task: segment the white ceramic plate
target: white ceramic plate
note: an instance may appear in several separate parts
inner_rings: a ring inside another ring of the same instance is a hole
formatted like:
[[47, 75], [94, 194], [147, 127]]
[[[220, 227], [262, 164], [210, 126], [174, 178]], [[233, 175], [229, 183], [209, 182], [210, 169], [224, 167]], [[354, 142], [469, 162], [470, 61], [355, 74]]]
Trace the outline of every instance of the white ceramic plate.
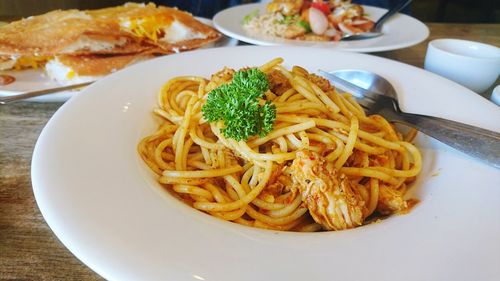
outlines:
[[157, 92], [168, 79], [183, 75], [198, 75], [206, 77], [228, 65], [233, 68], [259, 65], [279, 56], [284, 58], [287, 66], [300, 65], [310, 70], [327, 69], [360, 68], [376, 72], [391, 81], [400, 95], [404, 110], [448, 118], [500, 131], [500, 108], [461, 86], [421, 69], [373, 56], [320, 49], [309, 52], [310, 48], [245, 46], [202, 50], [163, 57], [132, 66], [98, 81], [64, 104], [47, 124], [37, 141], [32, 162], [32, 180], [35, 197], [45, 219], [56, 235], [72, 253], [104, 278], [114, 280], [343, 280], [500, 280], [500, 240], [500, 171], [476, 161], [425, 136], [420, 136], [417, 142], [423, 153], [423, 170], [411, 192], [422, 201], [408, 215], [394, 216], [381, 222], [346, 231], [314, 233], [293, 233], [255, 229], [220, 220], [193, 209], [161, 190], [154, 177], [135, 151], [138, 142], [156, 129], [157, 124], [152, 112], [156, 104]]
[[[14, 83], [4, 86], [0, 86], [0, 97], [7, 96], [13, 96], [18, 95], [27, 91], [41, 90], [60, 87], [62, 86], [48, 77], [45, 72], [41, 69], [34, 70], [33, 68], [29, 70], [17, 71], [0, 71], [0, 74], [6, 74], [15, 77], [16, 81]], [[41, 96], [28, 99], [28, 101], [43, 102], [64, 102], [79, 92], [79, 90], [72, 90], [70, 91], [65, 91]], [[238, 44], [238, 40], [223, 35], [219, 40], [202, 48], [213, 48], [220, 47], [235, 46]], [[208, 19], [196, 17], [199, 20], [208, 25], [213, 26], [212, 21]]]
[[[335, 42], [318, 42], [282, 39], [250, 34], [245, 31], [242, 26], [243, 17], [248, 14], [257, 9], [262, 13], [265, 11], [266, 4], [261, 3], [251, 4], [237, 6], [221, 11], [215, 15], [213, 21], [216, 28], [226, 35], [251, 44], [262, 45], [279, 45], [310, 46], [357, 52], [374, 52], [385, 51], [403, 48], [418, 44], [428, 37], [429, 31], [426, 25], [414, 18], [403, 14], [397, 14], [387, 21], [383, 26], [384, 35], [376, 38], [362, 40]], [[387, 10], [380, 8], [368, 6], [363, 6], [369, 18], [375, 21], [383, 15]]]

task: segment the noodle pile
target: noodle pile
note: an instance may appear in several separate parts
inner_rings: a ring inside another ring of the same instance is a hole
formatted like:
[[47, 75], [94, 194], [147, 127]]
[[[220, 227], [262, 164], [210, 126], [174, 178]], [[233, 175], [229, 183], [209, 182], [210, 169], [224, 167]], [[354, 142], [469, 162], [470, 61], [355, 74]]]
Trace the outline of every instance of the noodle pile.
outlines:
[[158, 96], [158, 107], [153, 112], [161, 118], [161, 124], [156, 132], [144, 138], [138, 145], [138, 150], [143, 160], [159, 177], [159, 181], [163, 186], [192, 207], [219, 218], [245, 225], [268, 229], [300, 231], [341, 230], [361, 225], [374, 216], [406, 212], [413, 201], [402, 199], [409, 185], [420, 171], [422, 162], [419, 150], [410, 142], [415, 136], [414, 129], [404, 136], [382, 117], [378, 115], [367, 116], [358, 103], [348, 93], [339, 93], [324, 79], [296, 66], [288, 71], [282, 64], [283, 59], [277, 58], [259, 67], [268, 77], [270, 87], [261, 101], [271, 101], [276, 107], [276, 118], [273, 130], [264, 137], [254, 136], [247, 140], [238, 141], [225, 137], [221, 132], [223, 122], [208, 123], [203, 117], [202, 108], [210, 91], [231, 81], [235, 70], [226, 68], [213, 75], [209, 81], [201, 77], [187, 76], [173, 78], [164, 85]]

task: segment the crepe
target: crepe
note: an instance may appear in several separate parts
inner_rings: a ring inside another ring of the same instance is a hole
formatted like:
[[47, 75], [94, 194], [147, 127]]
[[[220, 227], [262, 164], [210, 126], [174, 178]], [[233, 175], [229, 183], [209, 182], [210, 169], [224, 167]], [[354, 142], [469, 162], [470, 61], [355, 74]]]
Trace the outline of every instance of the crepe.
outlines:
[[11, 56], [0, 56], [0, 70], [4, 70], [11, 69], [13, 68], [16, 62], [16, 60], [13, 60]]
[[151, 53], [147, 53], [116, 55], [82, 55], [78, 56], [68, 55], [63, 55], [57, 56], [48, 61], [45, 66], [45, 70], [48, 76], [52, 79], [63, 85], [81, 83], [94, 81], [105, 75], [109, 74], [130, 65], [154, 57]]
[[153, 47], [137, 40], [125, 32], [121, 30], [119, 24], [115, 21], [103, 21], [95, 20], [85, 12], [76, 10], [57, 10], [38, 16], [31, 17], [10, 23], [10, 24], [0, 27], [0, 54], [4, 55], [19, 56], [52, 56], [56, 54], [85, 54], [98, 53], [102, 54], [125, 53], [137, 53]]
[[168, 54], [200, 47], [216, 40], [221, 36], [219, 32], [195, 19], [191, 14], [172, 8], [147, 4], [127, 3], [121, 6], [94, 10], [58, 10], [13, 22], [0, 28], [0, 70], [33, 68], [44, 67], [50, 60], [52, 69], [54, 61], [65, 62], [68, 67], [79, 66], [81, 68], [72, 72], [79, 73], [83, 70], [81, 65], [87, 63], [91, 64], [84, 72], [92, 76], [98, 76], [109, 71], [107, 63], [116, 64], [114, 68], [118, 69], [129, 64], [124, 62], [150, 57], [154, 54]]
[[91, 11], [88, 11], [89, 15], [99, 20], [110, 21], [117, 21], [123, 31], [136, 38], [141, 38], [150, 44], [160, 48], [160, 51], [168, 53], [194, 49], [216, 40], [220, 38], [221, 34], [211, 27], [204, 24], [195, 19], [191, 14], [181, 11], [176, 8], [172, 8], [161, 6], [156, 7], [153, 3], [145, 4], [128, 3], [122, 6]]

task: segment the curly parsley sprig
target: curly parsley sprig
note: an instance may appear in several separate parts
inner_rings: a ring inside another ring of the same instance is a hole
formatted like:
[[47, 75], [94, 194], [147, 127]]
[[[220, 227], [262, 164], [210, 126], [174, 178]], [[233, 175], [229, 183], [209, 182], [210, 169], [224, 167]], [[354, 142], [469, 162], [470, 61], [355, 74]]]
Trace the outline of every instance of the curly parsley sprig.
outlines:
[[202, 106], [203, 117], [210, 122], [224, 121], [224, 127], [220, 130], [226, 138], [231, 138], [238, 141], [243, 140], [247, 141], [249, 137], [257, 135], [264, 136], [268, 134], [273, 128], [274, 121], [276, 118], [276, 106], [267, 100], [263, 105], [258, 104], [264, 94], [269, 88], [269, 82], [265, 73], [256, 68], [250, 69], [237, 71], [234, 75], [231, 83], [222, 85], [208, 93], [207, 102]]

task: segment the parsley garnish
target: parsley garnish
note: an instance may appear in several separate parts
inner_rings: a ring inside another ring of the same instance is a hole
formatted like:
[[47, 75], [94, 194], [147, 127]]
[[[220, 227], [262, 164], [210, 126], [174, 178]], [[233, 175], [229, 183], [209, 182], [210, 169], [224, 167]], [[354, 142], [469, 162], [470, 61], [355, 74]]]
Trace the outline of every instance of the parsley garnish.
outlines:
[[250, 69], [237, 71], [234, 75], [231, 83], [222, 85], [208, 93], [207, 102], [202, 106], [203, 117], [210, 122], [224, 121], [224, 127], [220, 130], [226, 138], [231, 138], [238, 141], [243, 140], [247, 141], [249, 137], [257, 135], [264, 136], [268, 134], [273, 128], [274, 121], [276, 117], [276, 106], [267, 100], [263, 105], [259, 105], [259, 100], [269, 88], [269, 82], [265, 73], [256, 68]]

